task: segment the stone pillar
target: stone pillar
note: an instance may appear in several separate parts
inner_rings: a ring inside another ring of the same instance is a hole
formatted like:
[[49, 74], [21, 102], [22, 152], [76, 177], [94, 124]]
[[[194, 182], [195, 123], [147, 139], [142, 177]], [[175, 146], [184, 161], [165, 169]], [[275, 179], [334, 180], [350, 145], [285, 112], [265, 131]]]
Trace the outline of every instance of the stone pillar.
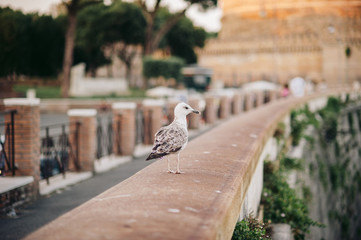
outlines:
[[246, 93], [245, 96], [245, 111], [248, 111], [254, 108], [254, 98], [253, 93]]
[[136, 120], [135, 116], [136, 112], [136, 103], [132, 102], [118, 102], [112, 104], [113, 118], [113, 130], [114, 134], [113, 145], [113, 152], [117, 155], [123, 155], [128, 156], [133, 154], [135, 148], [136, 126]]
[[231, 109], [231, 98], [230, 100], [229, 96], [222, 96], [220, 100], [220, 119], [226, 119], [230, 117]]
[[203, 110], [201, 106], [200, 105], [202, 104], [200, 104], [202, 100], [199, 98], [190, 98], [188, 104], [194, 109], [200, 111], [200, 114], [197, 114], [191, 113], [188, 118], [189, 120], [189, 128], [192, 129], [199, 129], [201, 124], [201, 115]]
[[270, 96], [270, 102], [274, 101], [278, 99], [278, 91], [271, 91], [269, 92]]
[[205, 99], [206, 103], [204, 115], [205, 121], [208, 124], [214, 124], [217, 119], [218, 106], [217, 99], [213, 96], [206, 96]]
[[258, 107], [264, 104], [264, 93], [263, 91], [259, 91], [255, 93], [256, 101], [256, 107]]
[[96, 130], [97, 122], [96, 120], [97, 110], [93, 109], [72, 109], [68, 110], [69, 122], [69, 141], [76, 157], [75, 161], [69, 163], [70, 168], [74, 168], [78, 171], [94, 171], [94, 163], [96, 156], [96, 143], [97, 139]]
[[[5, 110], [16, 110], [17, 112], [14, 117], [15, 123], [14, 127], [15, 165], [17, 168], [15, 172], [16, 176], [34, 176], [34, 197], [38, 194], [39, 190], [40, 170], [40, 115], [39, 106], [40, 100], [36, 98], [31, 99], [21, 98], [10, 98], [8, 99], [4, 99]], [[5, 117], [5, 123], [9, 123], [11, 121], [9, 113]]]
[[233, 115], [237, 115], [240, 114], [241, 110], [243, 109], [242, 104], [243, 102], [242, 101], [241, 94], [239, 93], [235, 93], [232, 99], [232, 107], [231, 111]]
[[144, 125], [144, 144], [147, 145], [152, 145], [154, 141], [154, 136], [157, 131], [162, 127], [163, 123], [163, 114], [162, 109], [164, 105], [163, 101], [151, 100], [152, 99], [147, 99], [143, 101], [143, 105]]

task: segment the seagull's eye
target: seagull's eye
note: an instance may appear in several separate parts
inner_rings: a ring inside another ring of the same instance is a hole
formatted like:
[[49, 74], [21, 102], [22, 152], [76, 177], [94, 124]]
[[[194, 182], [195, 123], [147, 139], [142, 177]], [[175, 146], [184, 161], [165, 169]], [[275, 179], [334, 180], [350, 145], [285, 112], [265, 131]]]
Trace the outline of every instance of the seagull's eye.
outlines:
[[187, 110], [189, 109], [187, 106], [183, 107]]

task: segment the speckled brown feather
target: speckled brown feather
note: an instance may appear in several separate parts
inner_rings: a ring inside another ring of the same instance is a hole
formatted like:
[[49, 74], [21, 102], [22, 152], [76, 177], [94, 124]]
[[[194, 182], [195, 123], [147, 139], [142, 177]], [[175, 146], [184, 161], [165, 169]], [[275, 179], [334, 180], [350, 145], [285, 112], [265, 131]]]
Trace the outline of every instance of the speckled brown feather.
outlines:
[[179, 125], [175, 122], [172, 122], [171, 124], [165, 127], [160, 128], [158, 132], [155, 135], [155, 139], [154, 146], [151, 153], [146, 160], [156, 159], [173, 153], [177, 153], [179, 151], [184, 148], [188, 141], [188, 137], [187, 130]]

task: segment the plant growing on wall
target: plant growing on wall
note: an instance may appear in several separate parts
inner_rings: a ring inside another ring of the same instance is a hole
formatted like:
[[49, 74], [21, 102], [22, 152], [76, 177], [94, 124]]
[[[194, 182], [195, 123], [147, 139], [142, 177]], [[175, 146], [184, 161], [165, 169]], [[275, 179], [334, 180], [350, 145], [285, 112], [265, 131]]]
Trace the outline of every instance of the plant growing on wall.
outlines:
[[322, 224], [309, 218], [307, 205], [305, 200], [297, 197], [294, 189], [290, 188], [285, 178], [283, 170], [287, 169], [289, 170], [288, 166], [292, 166], [292, 168], [299, 168], [299, 164], [294, 163], [290, 164], [288, 163], [292, 160], [289, 159], [280, 161], [280, 165], [279, 169], [276, 169], [271, 162], [265, 162], [264, 183], [264, 188], [261, 201], [264, 206], [264, 216], [265, 222], [272, 223], [287, 223], [291, 226], [295, 239], [304, 239], [307, 232], [308, 234], [310, 226], [315, 226], [322, 227]]
[[238, 222], [237, 223], [235, 229], [233, 233], [232, 240], [252, 240], [267, 239], [271, 239], [269, 236], [268, 232], [266, 231], [267, 227], [264, 223], [262, 223], [251, 215], [246, 218]]

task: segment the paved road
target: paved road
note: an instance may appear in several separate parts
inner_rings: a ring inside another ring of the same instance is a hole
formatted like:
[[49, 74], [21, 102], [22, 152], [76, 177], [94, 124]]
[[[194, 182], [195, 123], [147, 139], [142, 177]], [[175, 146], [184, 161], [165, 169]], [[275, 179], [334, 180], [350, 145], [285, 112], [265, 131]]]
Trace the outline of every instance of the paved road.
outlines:
[[60, 192], [54, 194], [46, 198], [42, 198], [27, 206], [17, 211], [18, 217], [16, 218], [0, 218], [0, 239], [5, 240], [16, 239], [20, 239], [63, 214], [101, 193], [131, 176], [153, 162], [149, 161], [144, 161], [145, 157], [141, 157], [109, 171], [95, 176], [83, 182], [79, 183]]

